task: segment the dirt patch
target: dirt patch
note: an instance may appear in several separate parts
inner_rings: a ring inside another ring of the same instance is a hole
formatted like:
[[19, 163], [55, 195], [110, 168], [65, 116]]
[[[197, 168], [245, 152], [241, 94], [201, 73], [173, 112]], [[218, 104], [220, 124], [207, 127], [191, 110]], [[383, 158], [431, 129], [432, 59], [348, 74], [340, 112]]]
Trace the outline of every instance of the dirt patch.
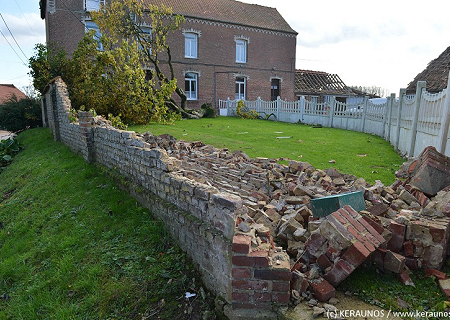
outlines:
[[[302, 302], [292, 309], [289, 309], [283, 316], [285, 320], [301, 320], [324, 319], [333, 319], [336, 313], [338, 319], [359, 320], [367, 319], [365, 320], [396, 319], [400, 320], [402, 318], [394, 317], [390, 314], [388, 315], [389, 311], [367, 303], [360, 300], [352, 296], [349, 296], [341, 292], [336, 292], [336, 298], [338, 301], [334, 306], [338, 309], [337, 313], [334, 311], [325, 311], [323, 314], [314, 316], [314, 306], [310, 306], [307, 302]], [[315, 308], [324, 308], [324, 304], [320, 303]], [[339, 311], [344, 312], [341, 317]], [[351, 316], [352, 314], [357, 316]]]

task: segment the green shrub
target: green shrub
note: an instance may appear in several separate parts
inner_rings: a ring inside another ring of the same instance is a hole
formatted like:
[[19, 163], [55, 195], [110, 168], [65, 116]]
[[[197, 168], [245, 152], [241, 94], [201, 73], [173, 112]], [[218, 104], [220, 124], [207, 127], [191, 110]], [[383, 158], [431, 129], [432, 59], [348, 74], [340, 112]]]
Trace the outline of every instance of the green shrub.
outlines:
[[215, 111], [211, 104], [212, 103], [206, 103], [201, 106], [201, 107], [205, 112], [203, 116], [203, 118], [215, 118], [216, 116]]
[[238, 103], [238, 105], [236, 111], [239, 118], [248, 119], [258, 119], [258, 115], [257, 111], [253, 110], [249, 110], [245, 105], [244, 101], [242, 100], [241, 99]]
[[11, 99], [2, 105], [0, 105], [0, 129], [2, 129], [15, 132], [24, 129], [28, 127], [38, 127], [42, 121], [42, 117], [40, 104], [38, 99], [26, 98], [22, 99], [18, 101], [14, 95]]
[[20, 150], [20, 145], [16, 139], [12, 138], [8, 138], [8, 139], [0, 141], [0, 173], [2, 172], [3, 168], [10, 164], [14, 155], [18, 153]]

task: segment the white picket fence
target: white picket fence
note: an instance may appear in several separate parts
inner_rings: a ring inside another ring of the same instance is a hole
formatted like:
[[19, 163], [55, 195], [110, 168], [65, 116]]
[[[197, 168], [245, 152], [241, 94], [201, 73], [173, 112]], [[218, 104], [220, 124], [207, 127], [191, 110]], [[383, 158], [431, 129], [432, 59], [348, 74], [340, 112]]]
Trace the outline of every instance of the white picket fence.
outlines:
[[[264, 101], [260, 99], [253, 101], [244, 101], [247, 110], [256, 110], [262, 118], [285, 122], [319, 125], [369, 133], [381, 136], [388, 141], [401, 153], [409, 157], [417, 156], [426, 146], [434, 146], [440, 152], [450, 156], [450, 147], [446, 148], [450, 139], [449, 132], [450, 110], [450, 94], [446, 94], [450, 85], [440, 93], [432, 94], [425, 90], [426, 84], [423, 80], [417, 83], [416, 95], [406, 95], [406, 89], [401, 89], [398, 100], [393, 93], [383, 104], [377, 104], [366, 98], [359, 103], [348, 104], [333, 100], [323, 103], [317, 103], [301, 98], [297, 101], [284, 101], [279, 98], [274, 101]], [[227, 116], [235, 116], [238, 100], [219, 100], [220, 115]]]

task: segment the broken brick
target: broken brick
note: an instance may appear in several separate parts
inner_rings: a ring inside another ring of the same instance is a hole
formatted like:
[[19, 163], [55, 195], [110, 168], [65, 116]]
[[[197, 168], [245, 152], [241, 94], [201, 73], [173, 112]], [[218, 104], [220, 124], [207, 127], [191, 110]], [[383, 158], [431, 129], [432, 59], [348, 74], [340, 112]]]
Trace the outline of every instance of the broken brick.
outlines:
[[406, 258], [403, 256], [394, 252], [387, 250], [384, 260], [384, 269], [395, 273], [399, 273], [403, 270], [405, 266]]
[[447, 298], [447, 300], [450, 300], [450, 279], [440, 279], [442, 280], [438, 280], [441, 290]]
[[234, 252], [238, 253], [247, 254], [250, 252], [251, 244], [251, 237], [242, 235], [237, 235], [233, 237], [232, 250]]
[[403, 245], [405, 237], [406, 227], [407, 226], [398, 223], [392, 220], [389, 226], [389, 231], [393, 232], [392, 233], [392, 238], [388, 241], [387, 246], [388, 250], [390, 250], [399, 254], [402, 250]]
[[434, 276], [436, 279], [441, 280], [446, 279], [448, 278], [446, 274], [445, 273], [440, 271], [436, 269], [430, 268], [426, 268], [428, 269], [424, 269], [425, 276], [427, 277]]
[[397, 274], [397, 278], [402, 282], [402, 284], [409, 286], [415, 286], [408, 273], [406, 270], [403, 270], [401, 273]]
[[326, 280], [332, 285], [336, 287], [351, 274], [355, 269], [355, 267], [347, 262], [347, 261], [340, 259], [333, 266], [324, 276], [325, 281]]
[[335, 297], [336, 292], [334, 287], [328, 282], [324, 279], [323, 278], [319, 278], [319, 279], [310, 280], [309, 282], [309, 286], [311, 291], [314, 295], [318, 301], [323, 302], [327, 301], [332, 298]]

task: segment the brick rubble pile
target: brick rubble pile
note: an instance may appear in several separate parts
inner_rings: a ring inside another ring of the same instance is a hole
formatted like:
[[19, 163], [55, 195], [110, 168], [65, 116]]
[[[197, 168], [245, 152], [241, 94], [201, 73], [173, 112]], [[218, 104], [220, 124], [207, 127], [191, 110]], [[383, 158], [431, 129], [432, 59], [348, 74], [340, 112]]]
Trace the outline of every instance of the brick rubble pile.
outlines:
[[[325, 170], [317, 169], [307, 162], [289, 161], [288, 165], [279, 164], [277, 159], [256, 158], [251, 160], [244, 152], [230, 152], [197, 142], [178, 141], [169, 134], [157, 137], [145, 132], [142, 138], [153, 147], [165, 149], [168, 155], [178, 160], [179, 173], [188, 178], [243, 198], [244, 211], [236, 220], [236, 254], [246, 256], [234, 258], [235, 282], [242, 286], [242, 274], [249, 271], [244, 267], [259, 265], [270, 268], [278, 263], [284, 265], [286, 259], [290, 259], [291, 283], [291, 296], [295, 302], [314, 298], [325, 303], [335, 296], [335, 288], [363, 263], [373, 263], [385, 272], [394, 272], [405, 285], [413, 285], [409, 273], [422, 268], [436, 274], [447, 258], [450, 232], [450, 160], [429, 146], [418, 158], [404, 164], [397, 174], [398, 179], [389, 187], [378, 181], [372, 186], [361, 178], [339, 172], [332, 168]], [[350, 205], [344, 207], [325, 217], [315, 217], [310, 207], [310, 200], [362, 190], [366, 209], [357, 213]], [[261, 283], [251, 283], [252, 290], [235, 290], [235, 296], [244, 294], [243, 303], [255, 303], [267, 293], [267, 288], [254, 289]], [[443, 291], [447, 294], [450, 290], [446, 289], [448, 279], [440, 279]]]

